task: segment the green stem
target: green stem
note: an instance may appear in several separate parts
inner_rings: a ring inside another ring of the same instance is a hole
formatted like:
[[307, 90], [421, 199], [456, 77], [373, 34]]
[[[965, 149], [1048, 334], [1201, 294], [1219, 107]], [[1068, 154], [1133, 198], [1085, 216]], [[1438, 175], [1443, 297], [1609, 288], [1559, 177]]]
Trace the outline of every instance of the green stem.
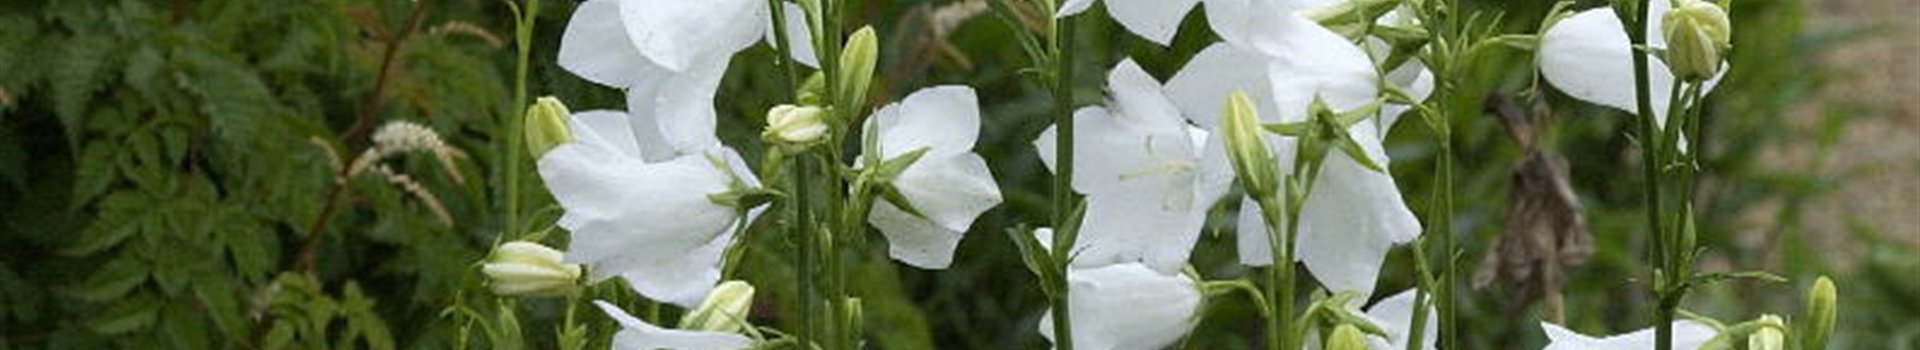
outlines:
[[527, 93], [527, 79], [529, 68], [532, 34], [537, 18], [540, 0], [528, 0], [526, 8], [522, 9], [516, 30], [516, 43], [517, 55], [514, 96], [512, 101], [515, 109], [521, 113], [508, 113], [520, 117], [504, 121], [506, 139], [504, 181], [504, 226], [508, 234], [519, 235], [524, 231], [520, 221], [520, 196], [522, 153], [523, 149], [522, 120], [526, 119], [525, 111], [528, 104]]
[[1053, 228], [1077, 227], [1072, 230], [1062, 230], [1053, 238], [1051, 255], [1055, 257], [1059, 290], [1052, 297], [1053, 331], [1057, 350], [1074, 350], [1070, 293], [1068, 280], [1070, 259], [1078, 225], [1069, 222], [1074, 216], [1076, 196], [1071, 187], [1071, 180], [1074, 175], [1075, 151], [1073, 109], [1073, 67], [1074, 55], [1073, 44], [1077, 16], [1056, 19], [1053, 27], [1053, 80], [1054, 114], [1056, 127], [1056, 172], [1052, 182]]
[[1667, 243], [1669, 239], [1662, 215], [1662, 192], [1660, 134], [1651, 100], [1648, 53], [1638, 48], [1645, 47], [1648, 35], [1646, 26], [1650, 10], [1650, 0], [1629, 1], [1631, 21], [1625, 21], [1625, 29], [1630, 40], [1635, 81], [1637, 109], [1640, 123], [1640, 134], [1645, 181], [1645, 204], [1649, 229], [1652, 233], [1650, 254], [1654, 256], [1655, 269], [1653, 290], [1656, 300], [1656, 350], [1672, 350], [1672, 331], [1671, 322], [1673, 314], [1667, 291], [1671, 287], [1661, 280], [1663, 275], [1672, 275], [1670, 248]]
[[799, 256], [795, 265], [798, 282], [800, 305], [801, 330], [798, 334], [798, 339], [801, 344], [814, 344], [818, 329], [819, 313], [815, 309], [819, 303], [815, 284], [818, 280], [815, 267], [819, 248], [818, 241], [810, 213], [811, 191], [812, 185], [808, 176], [812, 171], [812, 160], [804, 153], [794, 155], [796, 161], [789, 173], [789, 190], [793, 196], [787, 200], [790, 236], [799, 240]]

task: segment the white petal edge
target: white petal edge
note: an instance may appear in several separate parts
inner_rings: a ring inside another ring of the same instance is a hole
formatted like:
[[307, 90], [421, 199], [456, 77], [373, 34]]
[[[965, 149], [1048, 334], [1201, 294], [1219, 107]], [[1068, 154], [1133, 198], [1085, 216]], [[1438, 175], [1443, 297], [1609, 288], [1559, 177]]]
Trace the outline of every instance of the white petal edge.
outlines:
[[595, 300], [594, 304], [624, 328], [614, 335], [613, 349], [627, 350], [669, 349], [674, 350], [733, 350], [747, 348], [753, 345], [751, 340], [738, 334], [720, 332], [665, 329], [645, 322], [632, 316], [614, 305], [605, 301]]

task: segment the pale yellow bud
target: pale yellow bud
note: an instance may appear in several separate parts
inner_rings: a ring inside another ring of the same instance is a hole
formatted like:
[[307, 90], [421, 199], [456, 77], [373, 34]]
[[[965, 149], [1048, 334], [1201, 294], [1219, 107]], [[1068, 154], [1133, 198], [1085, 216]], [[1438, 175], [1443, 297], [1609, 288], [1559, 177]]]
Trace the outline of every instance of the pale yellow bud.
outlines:
[[771, 142], [785, 144], [809, 144], [821, 139], [828, 131], [828, 126], [824, 119], [825, 111], [822, 107], [811, 106], [779, 105], [770, 110], [767, 117], [768, 126], [762, 134], [763, 138]]
[[536, 159], [553, 148], [573, 140], [568, 121], [570, 117], [570, 112], [566, 106], [556, 98], [550, 96], [540, 98], [532, 105], [528, 109], [525, 116], [523, 132], [530, 155]]
[[1369, 346], [1364, 334], [1355, 326], [1347, 324], [1341, 324], [1330, 334], [1324, 350], [1368, 350]]
[[752, 306], [755, 288], [744, 281], [733, 280], [722, 283], [714, 288], [703, 302], [681, 321], [679, 329], [727, 332], [739, 332], [747, 327], [746, 320]]
[[1666, 60], [1675, 76], [1688, 81], [1703, 81], [1716, 75], [1727, 50], [1731, 49], [1731, 24], [1727, 13], [1719, 6], [1710, 2], [1698, 0], [1678, 0], [1674, 8], [1662, 17], [1663, 34], [1668, 44]]
[[1239, 181], [1249, 194], [1256, 197], [1274, 195], [1278, 190], [1278, 168], [1263, 136], [1263, 129], [1253, 103], [1245, 93], [1237, 91], [1230, 96], [1223, 116], [1222, 127], [1229, 157]]
[[489, 287], [496, 294], [504, 296], [556, 296], [569, 294], [577, 290], [582, 269], [580, 265], [563, 263], [563, 252], [533, 242], [515, 241], [504, 244], [497, 248], [482, 267], [482, 271], [488, 278]]
[[1764, 315], [1758, 321], [1763, 326], [1748, 337], [1748, 345], [1747, 350], [1785, 350], [1785, 335], [1784, 331], [1785, 327], [1784, 321], [1776, 315]]

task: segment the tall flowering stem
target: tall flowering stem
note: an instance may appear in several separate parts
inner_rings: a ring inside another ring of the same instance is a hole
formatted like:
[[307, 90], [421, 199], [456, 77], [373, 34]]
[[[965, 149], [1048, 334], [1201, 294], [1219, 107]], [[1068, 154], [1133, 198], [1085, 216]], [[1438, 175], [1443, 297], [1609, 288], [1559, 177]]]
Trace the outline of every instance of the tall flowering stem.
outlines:
[[[524, 147], [521, 134], [525, 132], [520, 121], [525, 119], [526, 115], [520, 114], [502, 122], [505, 130], [504, 186], [504, 211], [503, 216], [505, 232], [517, 234], [526, 230], [521, 225], [520, 195], [522, 154]], [[525, 8], [521, 8], [516, 11], [518, 15], [515, 36], [517, 55], [514, 96], [511, 101], [516, 110], [522, 110], [518, 106], [528, 106], [527, 89], [527, 79], [529, 68], [533, 30], [537, 20], [541, 0], [527, 0]]]
[[[1054, 17], [1051, 45], [1054, 110], [1056, 129], [1056, 169], [1052, 185], [1052, 225], [1057, 228], [1078, 227], [1073, 221], [1078, 199], [1071, 186], [1074, 170], [1074, 140], [1075, 128], [1073, 114], [1073, 74], [1074, 50], [1072, 46], [1078, 16]], [[1070, 283], [1060, 283], [1061, 289], [1051, 296], [1051, 302], [1056, 350], [1074, 350], [1069, 292]], [[1054, 236], [1051, 245], [1058, 278], [1065, 280], [1070, 272], [1069, 266], [1077, 229], [1064, 229]]]
[[1656, 350], [1671, 350], [1673, 341], [1672, 323], [1679, 296], [1668, 293], [1668, 276], [1674, 275], [1677, 270], [1672, 270], [1668, 230], [1662, 215], [1662, 175], [1660, 170], [1663, 156], [1659, 127], [1652, 102], [1649, 70], [1648, 53], [1640, 48], [1645, 47], [1648, 35], [1647, 24], [1652, 1], [1664, 0], [1634, 0], [1617, 3], [1616, 10], [1621, 18], [1632, 48], [1632, 62], [1634, 72], [1636, 107], [1638, 118], [1642, 163], [1645, 180], [1643, 186], [1648, 228], [1653, 239], [1648, 239], [1654, 267], [1651, 278], [1653, 293], [1657, 300], [1655, 306]]

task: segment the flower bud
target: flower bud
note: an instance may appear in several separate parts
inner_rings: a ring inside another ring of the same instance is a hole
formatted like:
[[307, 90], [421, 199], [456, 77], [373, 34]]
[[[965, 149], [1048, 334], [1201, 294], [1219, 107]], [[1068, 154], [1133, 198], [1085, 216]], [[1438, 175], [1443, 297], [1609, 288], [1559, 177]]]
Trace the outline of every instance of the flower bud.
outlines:
[[1278, 192], [1277, 178], [1279, 170], [1262, 134], [1263, 130], [1253, 104], [1245, 93], [1236, 91], [1229, 98], [1223, 117], [1222, 126], [1228, 154], [1239, 181], [1247, 192], [1257, 197], [1271, 195]]
[[1679, 0], [1675, 7], [1663, 16], [1663, 34], [1668, 44], [1666, 60], [1675, 76], [1687, 81], [1703, 81], [1717, 74], [1725, 52], [1731, 48], [1731, 24], [1725, 11], [1714, 3], [1698, 0]]
[[1364, 334], [1357, 328], [1349, 324], [1341, 324], [1331, 333], [1324, 350], [1368, 350], [1369, 346]]
[[556, 98], [550, 96], [539, 98], [526, 112], [523, 131], [528, 149], [533, 157], [537, 159], [547, 151], [561, 144], [571, 142], [573, 138], [568, 123], [570, 112], [565, 105]]
[[874, 73], [878, 57], [878, 44], [874, 29], [868, 25], [854, 32], [847, 40], [840, 61], [839, 82], [836, 91], [840, 100], [834, 105], [840, 109], [855, 113], [854, 108], [847, 108], [847, 103], [864, 101]]
[[1801, 338], [1803, 350], [1825, 350], [1829, 336], [1833, 333], [1837, 314], [1837, 292], [1834, 284], [1828, 277], [1822, 276], [1817, 279], [1809, 293], [1807, 304], [1806, 327]]
[[706, 299], [686, 317], [682, 319], [679, 329], [727, 332], [737, 332], [746, 328], [746, 319], [750, 312], [755, 291], [753, 286], [743, 281], [731, 280], [722, 283], [710, 291]]
[[536, 243], [521, 241], [515, 241], [504, 244], [497, 248], [482, 267], [482, 271], [488, 278], [490, 287], [495, 294], [506, 296], [556, 296], [569, 294], [577, 290], [577, 282], [583, 272], [579, 264], [566, 264], [562, 262], [564, 253]]
[[1784, 332], [1785, 326], [1784, 321], [1775, 315], [1764, 315], [1757, 321], [1763, 326], [1748, 337], [1748, 345], [1747, 350], [1784, 350], [1785, 333]]
[[808, 144], [816, 141], [826, 134], [828, 127], [824, 120], [825, 111], [822, 107], [812, 106], [779, 105], [771, 109], [766, 117], [768, 125], [762, 135], [764, 139], [777, 144]]

